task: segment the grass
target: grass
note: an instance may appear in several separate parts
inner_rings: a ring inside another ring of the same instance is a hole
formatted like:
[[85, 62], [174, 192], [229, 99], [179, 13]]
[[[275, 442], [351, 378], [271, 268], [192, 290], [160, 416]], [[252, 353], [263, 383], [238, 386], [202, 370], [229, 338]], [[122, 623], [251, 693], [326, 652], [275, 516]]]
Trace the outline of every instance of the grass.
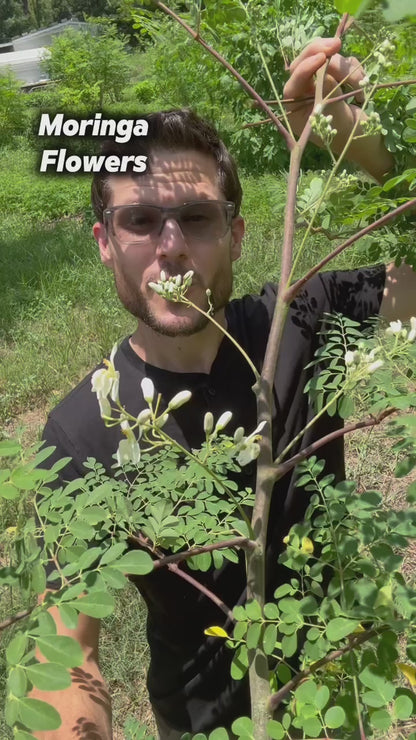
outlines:
[[[44, 417], [44, 410], [52, 406], [92, 367], [108, 352], [114, 341], [130, 331], [134, 322], [119, 305], [109, 272], [101, 266], [91, 232], [92, 217], [87, 207], [89, 182], [81, 178], [54, 178], [35, 176], [33, 155], [22, 146], [16, 154], [12, 149], [0, 151], [0, 166], [11, 175], [0, 182], [0, 291], [2, 298], [0, 321], [0, 427], [7, 433], [16, 428], [16, 418], [28, 422], [35, 438]], [[103, 625], [101, 644], [102, 666], [113, 697], [115, 740], [121, 740], [124, 721], [130, 714], [148, 723], [152, 722], [144, 681], [148, 658], [145, 635], [145, 607], [134, 589], [130, 588], [118, 594], [116, 611]], [[278, 179], [267, 176], [259, 178], [244, 177], [245, 195], [243, 213], [249, 225], [241, 259], [236, 265], [234, 295], [258, 291], [265, 281], [278, 279], [279, 263], [276, 254], [282, 238], [283, 202], [286, 184], [284, 175]], [[387, 451], [373, 431], [369, 436], [349, 440], [350, 475], [358, 477], [363, 487], [371, 488], [380, 486], [380, 460], [383, 464], [382, 475], [388, 499], [399, 496], [396, 486], [392, 487], [392, 472]], [[327, 247], [320, 236], [312, 236], [299, 264], [299, 275], [323, 255]], [[13, 591], [6, 589], [0, 595], [0, 620], [25, 605]], [[344, 254], [334, 266], [344, 270], [357, 262], [357, 255]], [[10, 738], [11, 734], [0, 716], [0, 738]], [[4, 691], [4, 656], [0, 661], [0, 693]], [[412, 578], [414, 563], [406, 562], [407, 573]], [[1, 509], [3, 524], [8, 527], [8, 515]]]

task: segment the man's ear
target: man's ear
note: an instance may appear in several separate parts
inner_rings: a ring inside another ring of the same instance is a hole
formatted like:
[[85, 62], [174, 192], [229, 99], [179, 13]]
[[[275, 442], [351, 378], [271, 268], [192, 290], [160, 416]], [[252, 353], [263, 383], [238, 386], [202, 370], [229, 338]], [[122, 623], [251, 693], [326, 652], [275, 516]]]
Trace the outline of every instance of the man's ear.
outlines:
[[107, 267], [112, 268], [113, 260], [112, 253], [108, 238], [106, 229], [103, 223], [97, 222], [92, 226], [93, 235], [99, 247], [100, 255], [102, 263]]
[[233, 262], [239, 259], [241, 255], [241, 246], [245, 231], [245, 224], [244, 220], [241, 216], [237, 216], [232, 220], [231, 233], [232, 237], [231, 246], [231, 258]]

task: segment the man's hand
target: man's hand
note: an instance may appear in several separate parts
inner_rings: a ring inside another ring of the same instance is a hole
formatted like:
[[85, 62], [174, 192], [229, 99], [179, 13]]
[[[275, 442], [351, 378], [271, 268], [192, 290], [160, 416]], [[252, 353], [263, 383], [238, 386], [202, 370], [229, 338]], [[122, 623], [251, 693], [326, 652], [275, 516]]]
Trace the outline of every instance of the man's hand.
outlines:
[[[343, 94], [343, 90], [337, 86], [341, 81], [344, 87], [357, 90], [360, 82], [364, 77], [365, 73], [358, 60], [353, 57], [344, 57], [340, 54], [341, 40], [337, 38], [319, 38], [310, 43], [292, 63], [290, 67], [290, 77], [284, 88], [284, 98], [300, 101], [286, 104], [292, 129], [299, 136], [313, 110], [315, 90], [315, 74], [329, 59], [323, 92], [324, 97], [333, 93], [333, 97]], [[348, 150], [348, 159], [354, 161], [380, 182], [393, 167], [393, 158], [385, 147], [381, 135], [374, 135], [353, 140]], [[364, 96], [360, 90], [355, 97], [356, 104], [348, 103], [344, 100], [336, 103], [328, 103], [324, 109], [325, 114], [333, 115], [332, 126], [338, 131], [330, 146], [335, 155], [341, 153], [356, 121], [364, 121], [367, 117], [358, 104], [363, 102]], [[322, 142], [313, 134], [311, 140], [322, 147]], [[355, 135], [359, 135], [363, 132], [359, 123]]]

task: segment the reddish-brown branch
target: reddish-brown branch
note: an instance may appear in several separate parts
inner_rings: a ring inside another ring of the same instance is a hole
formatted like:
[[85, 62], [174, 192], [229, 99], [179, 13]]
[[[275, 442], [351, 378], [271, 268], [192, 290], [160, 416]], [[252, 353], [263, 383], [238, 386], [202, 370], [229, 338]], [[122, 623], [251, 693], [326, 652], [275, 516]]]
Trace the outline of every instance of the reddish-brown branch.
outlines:
[[179, 552], [171, 555], [162, 557], [154, 562], [154, 568], [155, 570], [166, 566], [172, 563], [178, 563], [200, 554], [209, 553], [218, 550], [236, 547], [247, 549], [254, 547], [254, 543], [246, 537], [238, 537], [233, 539], [199, 547], [195, 547], [183, 552]]
[[0, 623], [0, 632], [8, 627], [13, 625], [30, 615], [35, 607], [21, 611], [10, 617], [1, 622]]
[[177, 564], [166, 565], [169, 570], [185, 580], [198, 590], [219, 607], [233, 623], [236, 622], [232, 611], [217, 595], [207, 588], [188, 573], [180, 569]]
[[[220, 608], [230, 620], [235, 621], [232, 611], [218, 596], [198, 581], [192, 576], [179, 568], [178, 563], [170, 563], [165, 566], [179, 577], [185, 580], [202, 593]], [[160, 549], [154, 549], [148, 539], [139, 533], [135, 535], [129, 535], [128, 540], [138, 546], [147, 550], [153, 555], [157, 555], [160, 559], [165, 557]]]
[[389, 629], [387, 625], [379, 628], [366, 631], [350, 639], [348, 644], [343, 648], [333, 651], [323, 658], [314, 663], [308, 668], [298, 673], [277, 692], [270, 697], [268, 705], [269, 712], [272, 713], [278, 708], [281, 702], [287, 695], [291, 691], [303, 680], [327, 664], [334, 661], [353, 650], [360, 645], [385, 631]]
[[188, 24], [173, 11], [161, 2], [155, 0], [154, 5], [163, 12], [171, 17], [178, 23], [209, 53], [225, 68], [230, 72], [248, 94], [255, 100], [257, 104], [269, 117], [284, 139], [290, 152], [295, 143], [293, 138], [283, 125], [279, 119], [254, 89], [237, 71], [227, 60], [205, 41], [201, 37], [198, 32], [194, 31]]
[[326, 265], [343, 251], [361, 238], [377, 228], [386, 224], [398, 216], [404, 213], [412, 208], [416, 207], [416, 198], [414, 198], [399, 206], [359, 231], [344, 242], [331, 252], [288, 289], [284, 297], [284, 301], [289, 305], [298, 294], [307, 281], [323, 269]]
[[305, 448], [285, 462], [280, 464], [275, 467], [275, 472], [278, 480], [298, 464], [313, 454], [323, 446], [345, 435], [360, 429], [372, 427], [378, 425], [385, 419], [393, 414], [398, 409], [392, 408], [388, 408], [375, 417], [372, 416], [358, 422], [352, 422], [339, 429], [324, 436]]

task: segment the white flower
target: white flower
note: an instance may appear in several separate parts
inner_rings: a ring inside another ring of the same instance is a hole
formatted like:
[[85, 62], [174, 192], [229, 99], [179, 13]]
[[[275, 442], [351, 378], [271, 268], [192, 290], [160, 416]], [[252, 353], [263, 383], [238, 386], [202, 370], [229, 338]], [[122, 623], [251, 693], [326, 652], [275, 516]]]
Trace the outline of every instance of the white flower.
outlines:
[[[112, 401], [118, 402], [119, 394], [119, 382], [120, 376], [114, 365], [114, 359], [117, 348], [115, 344], [108, 360], [104, 358], [103, 363], [106, 367], [96, 370], [93, 374], [91, 380], [92, 392], [96, 393], [98, 401], [108, 400], [109, 394]], [[108, 405], [104, 404], [106, 413], [108, 410]], [[104, 415], [112, 415], [107, 413]]]
[[98, 396], [97, 395], [97, 399], [99, 404], [100, 410], [100, 414], [101, 418], [111, 418], [111, 406], [107, 398], [104, 397], [102, 398]]
[[350, 366], [353, 365], [356, 359], [356, 352], [348, 350], [345, 354], [344, 358], [345, 364], [346, 366]]
[[227, 424], [228, 424], [232, 417], [232, 412], [230, 411], [225, 411], [219, 418], [216, 424], [215, 428], [215, 432], [217, 432], [223, 430]]
[[168, 410], [176, 409], [188, 402], [192, 395], [191, 391], [185, 390], [177, 393], [171, 400], [168, 405]]
[[410, 320], [410, 327], [411, 327], [407, 337], [408, 342], [412, 342], [415, 340], [416, 336], [416, 317], [411, 317]]
[[260, 452], [260, 447], [258, 443], [252, 441], [252, 443], [240, 451], [237, 457], [237, 461], [239, 465], [243, 466], [249, 463], [253, 460], [257, 458]]
[[386, 334], [399, 335], [402, 329], [402, 322], [399, 320], [396, 321], [394, 321], [390, 322], [389, 326], [386, 330]]
[[140, 448], [134, 433], [126, 419], [123, 419], [120, 424], [121, 430], [125, 438], [120, 441], [116, 455], [117, 463], [121, 466], [130, 462], [136, 464], [140, 461]]
[[367, 369], [369, 374], [371, 374], [377, 370], [382, 366], [384, 365], [383, 360], [379, 359], [380, 360], [377, 360], [368, 365]]
[[[236, 448], [238, 452], [237, 461], [239, 465], [243, 466], [257, 458], [260, 452], [260, 446], [258, 442], [261, 437], [260, 433], [266, 424], [266, 421], [262, 421], [252, 433], [246, 437], [242, 437], [241, 434], [240, 429], [244, 432], [242, 427], [238, 428], [234, 436], [234, 440], [236, 443]], [[239, 431], [238, 440], [236, 440], [236, 435]]]
[[128, 463], [138, 464], [140, 460], [140, 448], [138, 443], [129, 439], [122, 439], [119, 444], [116, 454], [116, 458], [119, 466], [122, 466]]
[[144, 398], [147, 403], [151, 404], [153, 400], [155, 390], [153, 382], [151, 379], [146, 377], [141, 382], [141, 386]]
[[212, 432], [214, 424], [213, 414], [209, 411], [205, 413], [204, 420], [204, 430], [205, 434], [209, 435]]

